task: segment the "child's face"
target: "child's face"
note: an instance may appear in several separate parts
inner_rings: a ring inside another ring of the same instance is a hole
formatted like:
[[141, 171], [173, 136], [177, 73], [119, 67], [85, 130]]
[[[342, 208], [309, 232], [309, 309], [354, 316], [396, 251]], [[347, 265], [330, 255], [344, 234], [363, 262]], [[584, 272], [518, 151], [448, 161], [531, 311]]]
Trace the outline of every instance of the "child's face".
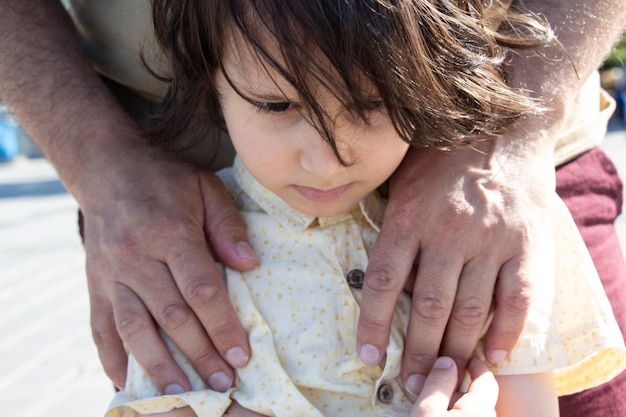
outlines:
[[307, 215], [325, 217], [337, 215], [348, 210], [363, 197], [383, 183], [399, 165], [410, 146], [400, 139], [383, 110], [373, 111], [368, 124], [342, 107], [336, 98], [321, 89], [316, 101], [330, 114], [334, 115], [333, 132], [337, 147], [347, 166], [342, 166], [329, 145], [307, 119], [292, 86], [277, 74], [265, 69], [248, 49], [243, 47], [235, 54], [231, 53], [224, 57], [224, 68], [237, 90], [255, 103], [246, 100], [233, 89], [220, 70], [217, 75], [217, 83], [223, 115], [232, 141], [240, 158], [256, 180], [295, 209]]

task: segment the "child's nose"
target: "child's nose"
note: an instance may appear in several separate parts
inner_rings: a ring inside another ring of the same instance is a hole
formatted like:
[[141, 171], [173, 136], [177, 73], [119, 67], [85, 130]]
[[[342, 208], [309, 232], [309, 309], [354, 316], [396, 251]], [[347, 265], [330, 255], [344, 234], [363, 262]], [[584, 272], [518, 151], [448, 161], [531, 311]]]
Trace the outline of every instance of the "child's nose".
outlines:
[[310, 130], [307, 132], [306, 139], [302, 142], [302, 146], [300, 154], [300, 163], [303, 168], [322, 181], [327, 180], [331, 180], [343, 167], [330, 145], [320, 134], [314, 127], [310, 126]]
[[338, 170], [342, 167], [333, 151], [332, 152], [331, 146], [320, 137], [320, 138], [307, 144], [301, 152], [300, 161], [302, 168], [309, 172], [316, 177], [320, 179], [328, 179], [337, 174]]

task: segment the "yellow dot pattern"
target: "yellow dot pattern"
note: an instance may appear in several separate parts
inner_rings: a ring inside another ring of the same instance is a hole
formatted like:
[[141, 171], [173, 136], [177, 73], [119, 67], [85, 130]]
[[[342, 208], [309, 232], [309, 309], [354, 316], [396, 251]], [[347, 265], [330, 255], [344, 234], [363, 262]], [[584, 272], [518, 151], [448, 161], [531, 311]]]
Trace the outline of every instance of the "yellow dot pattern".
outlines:
[[[119, 417], [131, 412], [157, 413], [189, 404], [200, 417], [222, 416], [233, 399], [246, 408], [268, 416], [408, 416], [411, 402], [398, 382], [404, 337], [410, 309], [410, 298], [404, 293], [398, 303], [383, 367], [367, 368], [357, 359], [355, 344], [361, 292], [347, 285], [345, 277], [353, 269], [366, 270], [369, 250], [373, 247], [384, 210], [384, 201], [375, 194], [369, 195], [349, 212], [332, 218], [312, 218], [297, 212], [256, 182], [237, 158], [234, 166], [219, 173], [247, 224], [250, 241], [262, 264], [255, 270], [243, 273], [227, 269], [226, 276], [230, 297], [241, 322], [248, 333], [252, 349], [251, 361], [244, 369], [238, 370], [236, 387], [223, 394], [209, 390], [177, 348], [166, 338], [176, 360], [191, 378], [194, 391], [180, 395], [161, 395], [131, 356], [127, 385], [112, 401], [107, 417]], [[560, 393], [568, 393], [606, 381], [626, 366], [626, 350], [594, 269], [566, 209], [557, 202], [555, 208], [556, 251], [546, 250], [545, 264], [538, 266], [538, 271], [556, 271], [557, 280], [551, 273], [538, 276], [537, 296], [522, 338], [506, 363], [492, 369], [499, 374], [518, 374], [555, 371]], [[377, 394], [383, 384], [386, 392], [393, 392], [390, 401], [381, 402]]]

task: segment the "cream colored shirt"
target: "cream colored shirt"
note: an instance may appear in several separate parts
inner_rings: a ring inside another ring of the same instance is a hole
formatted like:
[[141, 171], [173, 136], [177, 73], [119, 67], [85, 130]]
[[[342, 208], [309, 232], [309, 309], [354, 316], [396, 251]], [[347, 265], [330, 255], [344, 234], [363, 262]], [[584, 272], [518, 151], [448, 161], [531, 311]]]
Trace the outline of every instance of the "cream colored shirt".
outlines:
[[[247, 224], [249, 239], [262, 264], [255, 270], [243, 273], [228, 269], [226, 273], [229, 294], [239, 318], [248, 334], [252, 350], [250, 364], [237, 372], [237, 386], [226, 393], [210, 391], [177, 348], [168, 341], [172, 354], [191, 379], [194, 391], [179, 395], [161, 395], [134, 359], [130, 357], [127, 385], [114, 399], [106, 417], [120, 416], [135, 410], [144, 413], [156, 413], [189, 404], [200, 417], [221, 416], [233, 399], [245, 407], [265, 415], [286, 416], [408, 416], [411, 402], [398, 382], [404, 337], [410, 308], [410, 297], [403, 293], [397, 305], [384, 367], [367, 368], [357, 360], [355, 335], [360, 305], [360, 290], [349, 286], [347, 277], [359, 276], [354, 271], [364, 271], [382, 219], [385, 202], [376, 194], [370, 194], [349, 212], [332, 218], [313, 218], [299, 213], [260, 185], [236, 158], [234, 166], [219, 173]], [[554, 230], [556, 254], [546, 250], [545, 264], [538, 270], [555, 271], [556, 281], [548, 271], [537, 279], [539, 287], [522, 337], [506, 363], [491, 368], [497, 374], [520, 374], [554, 371], [558, 394], [568, 394], [605, 382], [626, 367], [626, 348], [594, 267], [567, 209], [555, 194], [553, 212]]]

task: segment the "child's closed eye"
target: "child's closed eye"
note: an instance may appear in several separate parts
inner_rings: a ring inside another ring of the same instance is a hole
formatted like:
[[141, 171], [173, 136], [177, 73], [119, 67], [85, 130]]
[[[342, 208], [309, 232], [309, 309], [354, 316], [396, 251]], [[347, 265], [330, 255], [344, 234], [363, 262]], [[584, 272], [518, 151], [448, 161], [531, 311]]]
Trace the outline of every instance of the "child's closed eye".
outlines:
[[295, 108], [295, 104], [291, 102], [257, 102], [251, 101], [251, 104], [255, 107], [258, 112], [263, 113], [283, 113]]

